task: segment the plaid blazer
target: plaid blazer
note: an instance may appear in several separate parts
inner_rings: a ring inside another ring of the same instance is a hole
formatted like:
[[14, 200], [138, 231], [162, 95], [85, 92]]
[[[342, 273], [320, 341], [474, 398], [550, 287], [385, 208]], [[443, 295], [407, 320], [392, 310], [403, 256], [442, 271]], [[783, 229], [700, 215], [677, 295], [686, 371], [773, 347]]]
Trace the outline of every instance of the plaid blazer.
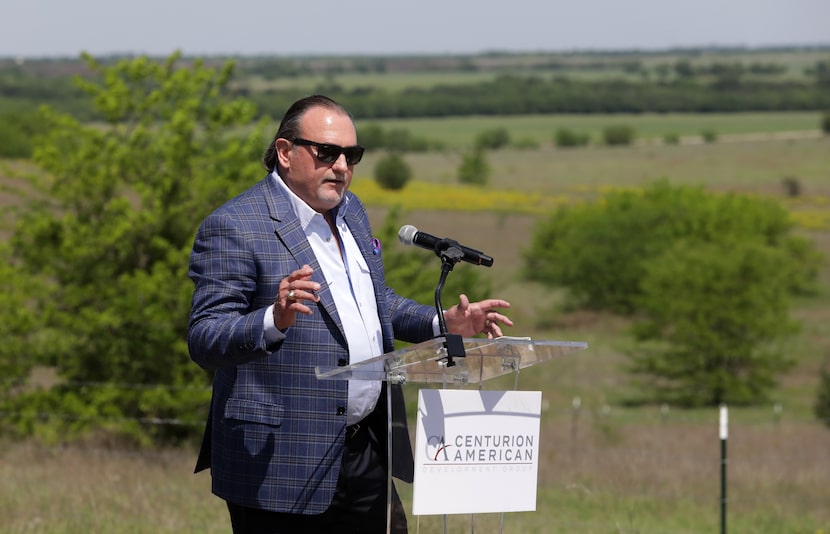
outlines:
[[[310, 245], [284, 193], [270, 175], [208, 216], [198, 229], [190, 259], [189, 275], [195, 284], [188, 333], [190, 357], [203, 368], [214, 371], [212, 402], [196, 471], [211, 467], [213, 492], [221, 498], [245, 506], [280, 512], [313, 514], [323, 512], [331, 503], [339, 473], [346, 428], [347, 381], [317, 381], [314, 366], [336, 366], [349, 362], [347, 342], [335, 304]], [[350, 192], [340, 207], [371, 272], [382, 329], [384, 352], [392, 351], [394, 338], [413, 343], [433, 338], [434, 308], [401, 297], [385, 285], [382, 256], [373, 249], [370, 224], [363, 204]], [[282, 342], [267, 346], [263, 339], [263, 318], [266, 308], [273, 303], [281, 279], [306, 263], [314, 269], [313, 279], [322, 285], [319, 303], [307, 303], [314, 312], [309, 316], [300, 314]], [[392, 386], [395, 450], [393, 476], [412, 481], [412, 455], [400, 386]], [[383, 397], [378, 405], [385, 415], [386, 405]], [[386, 437], [385, 428], [379, 428], [379, 435]]]

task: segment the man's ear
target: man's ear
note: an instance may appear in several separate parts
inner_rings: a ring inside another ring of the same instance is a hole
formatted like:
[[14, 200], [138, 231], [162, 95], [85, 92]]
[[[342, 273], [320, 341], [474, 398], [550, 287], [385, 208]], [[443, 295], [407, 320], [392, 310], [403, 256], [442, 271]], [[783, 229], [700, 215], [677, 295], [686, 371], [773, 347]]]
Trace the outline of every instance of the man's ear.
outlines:
[[289, 141], [279, 137], [275, 142], [275, 146], [278, 162], [281, 168], [290, 168], [291, 153], [293, 150], [293, 144]]

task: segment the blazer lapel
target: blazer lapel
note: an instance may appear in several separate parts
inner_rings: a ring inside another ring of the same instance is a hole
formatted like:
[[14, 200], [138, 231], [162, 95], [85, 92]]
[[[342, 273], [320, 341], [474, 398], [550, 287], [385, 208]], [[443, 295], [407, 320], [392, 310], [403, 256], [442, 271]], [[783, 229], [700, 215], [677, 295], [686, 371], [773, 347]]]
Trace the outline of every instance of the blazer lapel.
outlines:
[[296, 215], [293, 210], [288, 199], [273, 177], [269, 175], [266, 179], [265, 195], [271, 217], [275, 222], [275, 231], [276, 237], [293, 256], [299, 266], [307, 264], [313, 268], [312, 279], [321, 285], [321, 289], [318, 293], [320, 300], [318, 304], [332, 319], [339, 329], [345, 341], [345, 333], [332, 296], [320, 266]]

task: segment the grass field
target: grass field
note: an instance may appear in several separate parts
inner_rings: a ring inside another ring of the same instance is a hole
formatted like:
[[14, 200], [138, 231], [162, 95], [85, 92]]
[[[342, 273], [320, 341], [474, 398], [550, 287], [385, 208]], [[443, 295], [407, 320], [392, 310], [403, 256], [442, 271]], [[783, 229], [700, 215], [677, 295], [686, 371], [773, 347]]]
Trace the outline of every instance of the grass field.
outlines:
[[[539, 211], [476, 210], [480, 197], [510, 198], [517, 190], [571, 202], [594, 198], [611, 187], [638, 187], [659, 176], [678, 183], [701, 183], [718, 190], [736, 190], [778, 197], [796, 210], [826, 215], [830, 196], [830, 139], [776, 139], [771, 133], [803, 129], [787, 125], [777, 129], [734, 132], [765, 135], [755, 140], [719, 140], [716, 144], [645, 145], [633, 147], [560, 150], [547, 145], [536, 151], [507, 150], [487, 154], [495, 173], [488, 188], [465, 190], [471, 210], [430, 209], [455, 182], [456, 152], [406, 156], [427, 193], [408, 209], [403, 221], [436, 235], [447, 235], [493, 256], [496, 264], [485, 272], [493, 282], [494, 294], [512, 301], [510, 315], [517, 324], [508, 334], [589, 342], [589, 349], [521, 373], [519, 388], [543, 391], [542, 446], [536, 512], [504, 515], [504, 533], [704, 533], [719, 529], [720, 450], [717, 409], [684, 410], [655, 406], [631, 408], [621, 403], [630, 387], [623, 370], [627, 322], [616, 316], [563, 310], [560, 294], [520, 280], [517, 273]], [[45, 447], [34, 444], [0, 442], [0, 533], [191, 533], [231, 531], [222, 502], [210, 495], [209, 474], [193, 475], [194, 450], [131, 451], [96, 441], [87, 447]], [[830, 530], [830, 429], [814, 419], [811, 412], [822, 364], [830, 363], [830, 264], [821, 273], [822, 294], [797, 303], [792, 312], [804, 326], [789, 347], [798, 365], [786, 375], [771, 405], [730, 410], [728, 481], [728, 524], [730, 532], [827, 534]], [[443, 532], [443, 517], [410, 517], [410, 532]], [[390, 204], [406, 204], [406, 191], [398, 198], [369, 202], [373, 224], [379, 226]], [[374, 155], [369, 155], [358, 169], [354, 189], [370, 191]], [[803, 230], [830, 259], [830, 227]], [[804, 187], [800, 199], [788, 199], [780, 183], [784, 176], [796, 177]], [[497, 532], [501, 518], [495, 514], [475, 517], [476, 532]], [[448, 532], [470, 532], [471, 516], [448, 517]], [[14, 191], [0, 188], [0, 207], [18, 203]], [[31, 168], [24, 162], [9, 162], [2, 173]], [[513, 384], [498, 380], [486, 385], [491, 389], [509, 389]], [[407, 385], [407, 398], [415, 399], [417, 386]], [[465, 130], [468, 141], [480, 125]], [[698, 129], [688, 116], [690, 136]], [[411, 488], [401, 488], [407, 503]], [[523, 127], [507, 122], [511, 131]]]
[[514, 116], [506, 117], [494, 116], [374, 120], [365, 122], [379, 124], [385, 129], [406, 129], [416, 136], [443, 142], [450, 148], [462, 148], [471, 146], [474, 138], [479, 132], [501, 128], [508, 129], [514, 141], [528, 139], [544, 144], [552, 144], [556, 131], [561, 128], [589, 134], [595, 144], [600, 142], [603, 129], [611, 125], [625, 124], [633, 128], [639, 140], [652, 143], [659, 142], [668, 134], [676, 134], [688, 142], [699, 142], [702, 132], [710, 130], [730, 141], [729, 136], [772, 134], [782, 135], [791, 132], [807, 132], [817, 136], [820, 128], [822, 114], [815, 112], [789, 112], [785, 113], [695, 114], [649, 114]]

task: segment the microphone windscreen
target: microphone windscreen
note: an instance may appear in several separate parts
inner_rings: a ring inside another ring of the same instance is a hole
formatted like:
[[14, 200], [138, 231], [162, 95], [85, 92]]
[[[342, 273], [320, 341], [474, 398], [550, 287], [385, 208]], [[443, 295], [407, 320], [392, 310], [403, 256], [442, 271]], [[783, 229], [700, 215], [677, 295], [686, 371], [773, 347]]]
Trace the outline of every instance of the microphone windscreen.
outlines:
[[415, 237], [418, 232], [417, 228], [411, 225], [405, 225], [400, 228], [398, 235], [400, 242], [406, 245], [413, 245]]

